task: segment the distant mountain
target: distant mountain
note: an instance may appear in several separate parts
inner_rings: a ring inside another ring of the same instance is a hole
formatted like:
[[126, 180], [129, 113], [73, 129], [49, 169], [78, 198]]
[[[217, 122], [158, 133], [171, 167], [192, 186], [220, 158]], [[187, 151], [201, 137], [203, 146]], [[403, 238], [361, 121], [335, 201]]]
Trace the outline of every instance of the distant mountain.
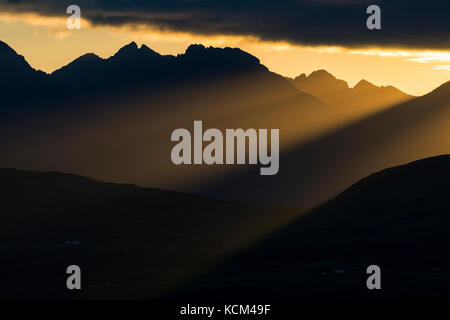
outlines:
[[377, 95], [383, 95], [386, 102], [384, 103], [391, 103], [395, 104], [413, 98], [414, 96], [409, 95], [396, 88], [392, 86], [381, 86], [379, 87], [365, 80], [360, 80], [352, 89], [354, 95], [362, 97], [367, 96], [373, 99]]
[[[245, 301], [252, 299], [268, 301], [275, 299], [283, 301], [299, 300], [386, 299], [404, 300], [409, 299], [450, 299], [450, 257], [446, 254], [450, 249], [448, 234], [450, 226], [450, 155], [443, 155], [376, 172], [358, 182], [332, 200], [296, 220], [251, 248], [238, 254], [203, 276], [175, 291], [167, 298], [196, 300]], [[366, 267], [377, 264], [381, 269], [381, 290], [368, 290], [366, 286]]]
[[312, 94], [321, 99], [325, 101], [329, 101], [334, 102], [337, 97], [341, 95], [350, 89], [347, 83], [343, 80], [337, 79], [331, 74], [324, 70], [319, 70], [312, 72], [308, 77], [304, 73], [300, 75], [294, 79], [289, 80], [298, 87], [301, 91]]
[[[232, 254], [256, 241], [264, 235], [275, 230], [298, 214], [298, 210], [278, 208], [256, 208], [204, 197], [154, 189], [141, 188], [133, 185], [108, 183], [76, 175], [53, 172], [39, 172], [0, 168], [0, 191], [2, 195], [0, 257], [2, 280], [0, 299], [27, 298], [51, 298], [56, 299], [79, 298], [150, 298], [180, 284]], [[74, 263], [82, 268], [82, 291], [70, 293], [65, 286], [66, 268]]]
[[379, 109], [383, 107], [390, 106], [407, 100], [414, 97], [399, 90], [392, 86], [383, 86], [379, 87], [374, 85], [366, 80], [362, 80], [356, 84], [353, 88], [350, 88], [346, 82], [337, 78], [325, 70], [317, 70], [308, 75], [302, 74], [294, 79], [288, 79], [302, 91], [310, 94], [328, 103], [346, 107], [351, 106], [362, 109], [372, 108]]
[[226, 181], [212, 181], [198, 192], [239, 201], [247, 201], [254, 203], [275, 204], [302, 207], [314, 207], [339, 193], [361, 178], [384, 168], [436, 155], [450, 153], [450, 146], [448, 136], [450, 125], [450, 81], [425, 96], [413, 99], [358, 121], [348, 124], [309, 141], [292, 146], [280, 156], [280, 171], [276, 176], [260, 177], [253, 168], [248, 168], [228, 177]]

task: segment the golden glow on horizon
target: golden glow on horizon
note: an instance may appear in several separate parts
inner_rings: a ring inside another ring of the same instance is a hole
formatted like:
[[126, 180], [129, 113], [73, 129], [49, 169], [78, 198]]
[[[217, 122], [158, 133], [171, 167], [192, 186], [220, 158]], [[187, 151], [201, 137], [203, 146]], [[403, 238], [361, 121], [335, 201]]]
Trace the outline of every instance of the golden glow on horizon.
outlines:
[[117, 27], [92, 25], [87, 21], [82, 19], [82, 30], [70, 30], [66, 28], [66, 17], [46, 17], [35, 14], [0, 13], [0, 40], [7, 43], [27, 60], [34, 68], [49, 72], [56, 70], [83, 54], [93, 52], [104, 58], [111, 56], [122, 46], [132, 41], [145, 44], [161, 54], [182, 54], [191, 43], [200, 43], [207, 46], [226, 47], [238, 47], [256, 56], [271, 70], [285, 76], [294, 77], [302, 73], [308, 74], [315, 70], [324, 69], [353, 86], [361, 79], [365, 79], [377, 85], [392, 85], [410, 94], [423, 95], [449, 80], [450, 70], [450, 51], [414, 50], [390, 48], [364, 48], [354, 49], [326, 46], [301, 46], [283, 42], [262, 41], [256, 37], [219, 35], [205, 36], [183, 32], [164, 31], [144, 25], [137, 25]]

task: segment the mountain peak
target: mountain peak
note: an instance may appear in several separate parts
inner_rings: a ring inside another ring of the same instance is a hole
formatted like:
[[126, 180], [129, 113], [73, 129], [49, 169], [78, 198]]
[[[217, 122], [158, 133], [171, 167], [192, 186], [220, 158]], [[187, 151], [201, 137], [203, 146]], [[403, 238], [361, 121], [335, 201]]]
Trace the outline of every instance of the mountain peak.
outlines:
[[62, 73], [69, 71], [74, 72], [72, 71], [81, 72], [88, 72], [88, 68], [90, 68], [95, 65], [102, 63], [104, 60], [100, 57], [93, 53], [87, 53], [77, 58], [68, 64], [59, 69], [55, 70], [52, 74], [53, 75], [59, 75]]
[[232, 48], [228, 47], [222, 48], [211, 47], [206, 47], [200, 44], [194, 44], [187, 47], [185, 54], [177, 55], [179, 59], [190, 61], [196, 65], [201, 64], [215, 70], [224, 70], [228, 71], [235, 70], [251, 69], [264, 67], [261, 65], [259, 59], [248, 53], [238, 48]]
[[102, 59], [97, 55], [93, 53], [86, 53], [73, 61], [73, 62], [78, 61], [78, 62], [89, 61], [94, 61]]
[[137, 53], [139, 50], [137, 45], [134, 41], [126, 45], [119, 49], [115, 55], [112, 57], [117, 57], [133, 55]]
[[323, 69], [321, 69], [312, 72], [306, 78], [310, 84], [330, 86], [334, 88], [332, 91], [338, 91], [348, 89], [348, 85], [346, 81], [336, 78], [334, 75]]
[[305, 73], [300, 74], [299, 76], [295, 77], [294, 81], [303, 81], [307, 80], [307, 77]]
[[138, 50], [138, 46], [137, 46], [136, 42], [132, 41], [132, 42], [126, 45], [119, 50], [125, 49], [123, 50]]
[[143, 44], [142, 44], [140, 48], [139, 48], [137, 44], [133, 41], [119, 49], [118, 52], [111, 58], [123, 58], [127, 59], [132, 58], [130, 59], [140, 58], [161, 56], [160, 54], [154, 51], [147, 46]]
[[303, 73], [296, 77], [293, 82], [301, 91], [317, 96], [325, 101], [329, 101], [329, 98], [342, 92], [348, 89], [348, 84], [343, 80], [337, 79], [334, 75], [323, 69], [312, 71], [308, 76]]
[[352, 88], [355, 89], [370, 89], [377, 88], [377, 86], [376, 86], [370, 82], [364, 79], [362, 79]]
[[319, 70], [314, 71], [307, 77], [310, 78], [314, 78], [327, 79], [325, 78], [336, 80], [338, 79], [333, 75], [327, 71], [323, 69], [321, 69]]
[[200, 44], [192, 44], [186, 49], [185, 54], [186, 55], [193, 55], [200, 54], [206, 52], [206, 47]]

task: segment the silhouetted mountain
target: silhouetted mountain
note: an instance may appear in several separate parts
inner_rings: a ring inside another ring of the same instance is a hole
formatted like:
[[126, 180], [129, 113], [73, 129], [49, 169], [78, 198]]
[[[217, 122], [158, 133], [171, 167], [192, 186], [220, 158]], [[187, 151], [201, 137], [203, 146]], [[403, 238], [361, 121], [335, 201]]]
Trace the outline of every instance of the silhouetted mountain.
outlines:
[[[256, 208], [198, 196], [154, 189], [147, 189], [128, 184], [116, 184], [99, 181], [76, 175], [53, 172], [36, 172], [2, 168], [0, 172], [0, 192], [2, 196], [0, 232], [2, 236], [0, 243], [0, 259], [2, 279], [0, 294], [1, 299], [10, 298], [151, 298], [203, 271], [233, 253], [247, 246], [291, 219], [298, 211], [278, 208]], [[66, 268], [74, 263], [82, 268], [82, 291], [70, 293], [65, 286]]]
[[324, 70], [318, 70], [313, 72], [308, 76], [302, 74], [294, 79], [288, 79], [302, 91], [310, 94], [328, 103], [338, 105], [339, 107], [346, 106], [353, 106], [360, 109], [369, 108], [375, 108], [375, 110], [383, 107], [393, 105], [404, 101], [413, 98], [413, 97], [391, 86], [385, 86], [378, 87], [365, 80], [361, 80], [351, 89], [344, 80], [338, 79], [328, 72]]
[[[197, 81], [200, 76], [202, 81], [212, 78], [229, 74], [237, 77], [242, 74], [249, 72], [268, 72], [267, 68], [261, 65], [258, 59], [238, 49], [226, 48], [222, 49], [210, 47], [206, 48], [201, 45], [192, 45], [188, 47], [185, 53], [177, 56], [162, 56], [144, 45], [140, 48], [133, 42], [121, 48], [118, 52], [108, 59], [102, 59], [90, 54], [80, 57], [68, 65], [56, 71], [52, 75], [58, 83], [62, 80], [74, 86], [81, 87], [85, 90], [94, 90], [98, 93], [104, 90], [110, 91], [111, 87], [118, 89], [136, 89], [143, 87], [149, 90], [166, 85], [174, 86], [187, 81]], [[102, 80], [102, 83], [90, 80], [91, 75], [98, 81]], [[90, 85], [85, 85], [87, 80]]]
[[[251, 248], [240, 253], [181, 289], [175, 290], [171, 298], [193, 301], [202, 300], [241, 301], [258, 300], [256, 301], [315, 299], [327, 300], [354, 299], [450, 299], [450, 257], [446, 254], [450, 249], [448, 234], [450, 226], [450, 155], [442, 155], [383, 170], [359, 181], [333, 200], [299, 218]], [[368, 290], [366, 286], [366, 267], [377, 264], [381, 269], [381, 290]]]
[[[280, 76], [270, 72], [253, 56], [239, 49], [226, 48], [222, 49], [197, 45], [190, 45], [185, 53], [177, 56], [160, 55], [143, 44], [140, 48], [133, 42], [122, 48], [110, 58], [103, 59], [91, 53], [81, 56], [65, 66], [44, 77], [44, 73], [35, 71], [18, 55], [2, 42], [2, 51], [7, 52], [0, 56], [0, 67], [3, 79], [11, 84], [2, 94], [9, 101], [0, 108], [0, 112], [13, 109], [19, 116], [33, 111], [33, 115], [50, 111], [72, 108], [80, 109], [94, 100], [103, 101], [144, 92], [147, 100], [152, 100], [151, 94], [158, 94], [162, 91], [176, 91], [183, 87], [194, 86], [217, 82], [217, 90], [224, 90], [218, 82], [225, 80], [234, 85], [234, 91], [240, 91], [236, 98], [247, 99], [248, 94], [254, 95], [258, 91], [280, 97], [288, 95], [301, 95], [296, 88]], [[38, 94], [33, 99], [34, 107], [30, 107], [30, 101], [26, 98], [17, 102], [16, 96], [22, 96], [25, 83], [29, 92]], [[243, 85], [243, 81], [252, 80], [254, 83]], [[226, 96], [234, 95], [234, 92], [222, 92]], [[21, 81], [10, 81], [16, 78]]]

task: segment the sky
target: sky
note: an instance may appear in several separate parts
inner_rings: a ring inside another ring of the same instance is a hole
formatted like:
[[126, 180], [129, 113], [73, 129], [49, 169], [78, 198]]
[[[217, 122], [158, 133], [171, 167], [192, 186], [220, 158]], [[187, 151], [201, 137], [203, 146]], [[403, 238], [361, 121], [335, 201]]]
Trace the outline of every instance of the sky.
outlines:
[[353, 86], [361, 79], [365, 79], [377, 85], [393, 85], [409, 94], [420, 95], [427, 93], [450, 79], [450, 25], [446, 16], [450, 7], [445, 1], [427, 1], [426, 7], [420, 1], [380, 1], [382, 30], [368, 30], [365, 24], [368, 15], [365, 10], [369, 2], [362, 0], [300, 0], [282, 1], [222, 0], [108, 1], [77, 1], [81, 9], [81, 29], [69, 30], [66, 25], [67, 18], [65, 1], [8, 1], [0, 0], [0, 39], [26, 58], [32, 67], [48, 72], [58, 69], [83, 54], [91, 52], [105, 58], [111, 56], [122, 46], [132, 41], [143, 44], [162, 54], [182, 54], [191, 43], [198, 43], [220, 47], [238, 47], [258, 57], [270, 70], [289, 77], [295, 77], [302, 73], [308, 74], [315, 70], [324, 69]]

